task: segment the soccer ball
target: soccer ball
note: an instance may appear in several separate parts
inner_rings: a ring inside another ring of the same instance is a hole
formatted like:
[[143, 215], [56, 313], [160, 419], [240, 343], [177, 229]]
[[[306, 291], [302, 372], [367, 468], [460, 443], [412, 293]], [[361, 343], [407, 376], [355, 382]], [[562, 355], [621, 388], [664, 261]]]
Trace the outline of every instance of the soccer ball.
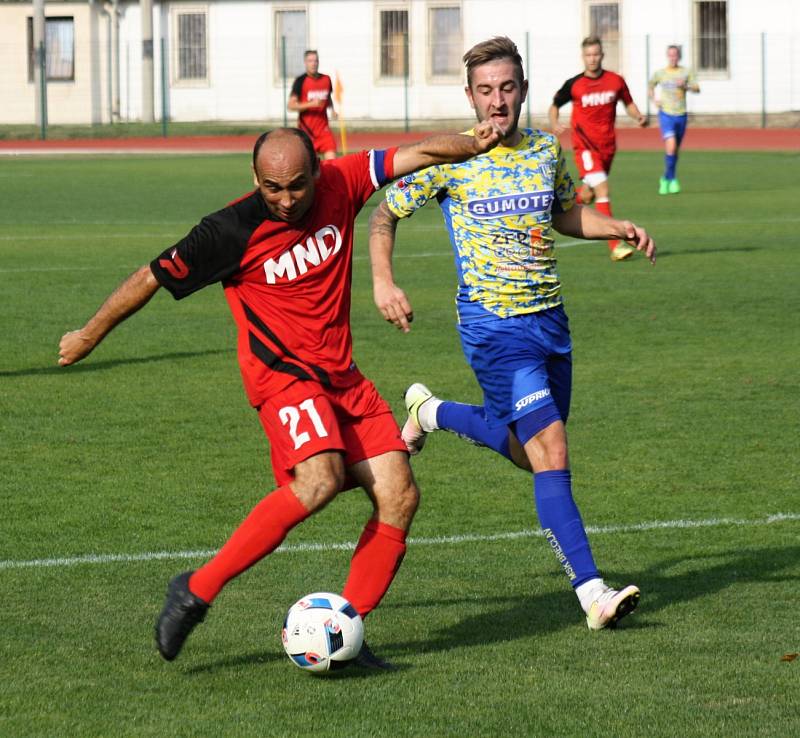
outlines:
[[282, 641], [287, 654], [293, 663], [302, 669], [313, 672], [324, 672], [343, 668], [358, 655], [362, 645], [364, 632], [362, 619], [353, 606], [342, 596], [325, 592], [316, 592], [301, 598], [288, 610], [282, 629]]

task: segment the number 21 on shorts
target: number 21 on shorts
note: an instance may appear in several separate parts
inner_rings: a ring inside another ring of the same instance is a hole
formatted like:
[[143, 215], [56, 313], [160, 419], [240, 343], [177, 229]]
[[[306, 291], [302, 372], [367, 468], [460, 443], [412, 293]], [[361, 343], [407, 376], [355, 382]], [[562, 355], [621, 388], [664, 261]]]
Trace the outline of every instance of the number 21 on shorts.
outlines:
[[294, 449], [296, 450], [311, 440], [310, 434], [306, 431], [302, 431], [298, 433], [298, 426], [301, 420], [301, 411], [309, 418], [318, 437], [323, 438], [327, 437], [328, 433], [318, 412], [315, 407], [313, 397], [301, 402], [298, 407], [292, 406], [284, 406], [279, 410], [278, 415], [283, 425], [288, 427], [289, 433], [294, 443]]

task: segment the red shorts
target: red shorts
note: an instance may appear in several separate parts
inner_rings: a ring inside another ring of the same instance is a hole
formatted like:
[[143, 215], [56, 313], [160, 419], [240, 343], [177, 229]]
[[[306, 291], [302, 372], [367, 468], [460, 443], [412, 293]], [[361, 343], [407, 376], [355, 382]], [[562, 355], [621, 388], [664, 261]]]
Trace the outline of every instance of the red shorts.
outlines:
[[575, 148], [573, 151], [575, 160], [579, 173], [580, 179], [584, 179], [588, 173], [610, 173], [610, 171], [615, 153], [615, 150], [606, 150], [600, 151], [587, 149]]
[[326, 114], [308, 113], [300, 117], [298, 123], [298, 127], [306, 133], [312, 141], [315, 150], [319, 155], [329, 151], [336, 151], [336, 145], [334, 137], [329, 127], [328, 119]]
[[369, 380], [364, 379], [355, 385], [344, 388], [327, 388], [315, 382], [297, 381], [263, 403], [258, 409], [259, 418], [270, 441], [272, 466], [276, 482], [280, 487], [294, 479], [293, 469], [299, 463], [317, 454], [327, 451], [342, 451], [346, 467], [391, 451], [407, 451], [391, 409]]
[[322, 154], [329, 151], [336, 152], [336, 144], [332, 133], [328, 127], [323, 130], [317, 131], [313, 135], [312, 139], [314, 146], [316, 152]]

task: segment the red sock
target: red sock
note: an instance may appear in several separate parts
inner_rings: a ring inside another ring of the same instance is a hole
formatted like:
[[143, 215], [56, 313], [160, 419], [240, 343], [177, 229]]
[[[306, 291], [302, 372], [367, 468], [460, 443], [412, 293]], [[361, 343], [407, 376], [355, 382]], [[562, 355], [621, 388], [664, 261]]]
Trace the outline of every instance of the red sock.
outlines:
[[577, 187], [576, 190], [576, 204], [583, 204], [582, 193], [581, 195], [582, 189], [581, 187]]
[[190, 592], [210, 604], [227, 582], [247, 569], [278, 547], [290, 530], [311, 514], [286, 485], [273, 491], [257, 504], [220, 550], [211, 560], [192, 575], [189, 581]]
[[600, 199], [596, 200], [595, 205], [596, 210], [610, 217], [612, 216], [612, 212], [610, 203], [609, 199], [605, 198]]
[[[608, 199], [598, 199], [595, 203], [596, 210], [607, 216], [612, 217], [612, 212], [610, 202]], [[619, 244], [619, 240], [610, 240], [608, 244], [609, 249], [612, 250]]]
[[364, 529], [351, 561], [350, 572], [342, 594], [355, 608], [363, 618], [377, 606], [387, 591], [401, 563], [406, 551], [405, 539], [406, 531], [390, 525], [371, 520]]

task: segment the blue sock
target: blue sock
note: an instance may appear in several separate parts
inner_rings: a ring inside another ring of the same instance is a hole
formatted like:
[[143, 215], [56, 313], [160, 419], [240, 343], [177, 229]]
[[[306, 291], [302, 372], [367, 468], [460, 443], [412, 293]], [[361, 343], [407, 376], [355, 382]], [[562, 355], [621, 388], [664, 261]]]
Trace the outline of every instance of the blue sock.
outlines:
[[493, 428], [489, 427], [482, 407], [454, 402], [444, 401], [438, 406], [436, 418], [439, 428], [453, 432], [473, 443], [490, 448], [511, 460], [509, 445], [508, 428], [504, 426]]
[[591, 579], [600, 577], [593, 558], [589, 542], [577, 507], [572, 497], [571, 482], [571, 474], [569, 470], [559, 470], [534, 473], [534, 496], [540, 524], [544, 531], [546, 540], [553, 550], [568, 577], [573, 588]]
[[676, 167], [678, 158], [678, 154], [668, 155], [665, 154], [665, 179], [671, 180], [675, 178]]

